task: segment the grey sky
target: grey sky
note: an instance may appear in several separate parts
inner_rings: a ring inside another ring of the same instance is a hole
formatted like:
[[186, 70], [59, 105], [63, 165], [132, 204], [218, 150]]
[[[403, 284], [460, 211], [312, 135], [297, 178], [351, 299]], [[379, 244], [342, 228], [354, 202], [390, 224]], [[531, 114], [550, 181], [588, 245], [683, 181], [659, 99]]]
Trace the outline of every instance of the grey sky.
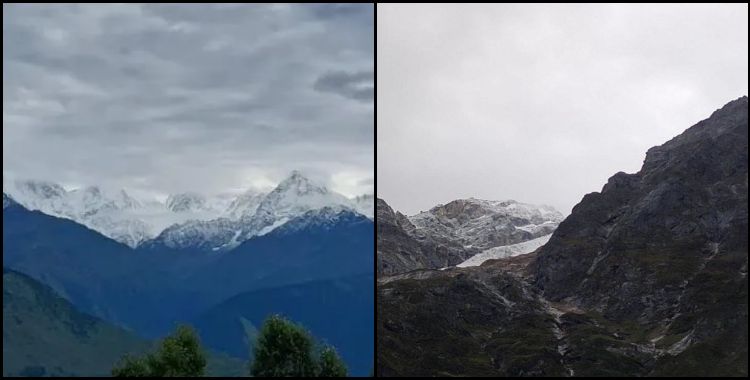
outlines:
[[296, 168], [348, 195], [373, 192], [374, 136], [373, 72], [374, 68], [374, 6], [368, 5], [3, 5], [3, 171], [13, 176], [53, 180], [70, 186], [91, 184], [165, 193], [189, 190], [210, 193], [271, 185]]
[[398, 210], [411, 214], [457, 198], [514, 199], [525, 202], [550, 204], [566, 214], [587, 193], [600, 190], [609, 177], [619, 171], [638, 171], [649, 147], [663, 143], [733, 99], [747, 94], [748, 72], [748, 5], [409, 5], [379, 4], [377, 23], [377, 114], [378, 194]]

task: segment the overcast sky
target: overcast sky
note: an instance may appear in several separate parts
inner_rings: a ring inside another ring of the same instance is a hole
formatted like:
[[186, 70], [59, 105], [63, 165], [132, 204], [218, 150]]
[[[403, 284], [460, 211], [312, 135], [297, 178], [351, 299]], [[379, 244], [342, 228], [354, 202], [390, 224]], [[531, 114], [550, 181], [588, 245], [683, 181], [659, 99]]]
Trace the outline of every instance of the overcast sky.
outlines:
[[724, 105], [748, 92], [748, 5], [411, 5], [379, 4], [377, 11], [377, 112], [378, 196], [408, 215], [458, 198], [473, 197], [495, 200], [509, 199], [551, 205], [568, 214], [586, 193], [599, 191], [610, 176], [619, 171], [638, 172], [648, 148], [662, 144]]
[[253, 186], [270, 186], [296, 168], [348, 195], [374, 193], [374, 6], [369, 5], [3, 5], [3, 171], [10, 176], [51, 180], [70, 186], [95, 184], [164, 194], [188, 190], [209, 193], [234, 191]]

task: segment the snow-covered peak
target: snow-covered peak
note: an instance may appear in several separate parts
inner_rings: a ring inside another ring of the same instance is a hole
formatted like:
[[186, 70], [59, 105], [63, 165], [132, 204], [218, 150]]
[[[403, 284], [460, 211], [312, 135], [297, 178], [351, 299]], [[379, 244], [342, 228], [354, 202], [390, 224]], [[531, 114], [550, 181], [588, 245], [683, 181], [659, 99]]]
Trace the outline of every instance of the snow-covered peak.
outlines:
[[451, 239], [467, 248], [485, 250], [496, 247], [511, 245], [546, 235], [554, 231], [560, 222], [564, 219], [563, 215], [550, 206], [526, 204], [514, 200], [494, 201], [473, 198], [456, 200], [443, 205], [436, 206], [428, 211], [409, 217], [410, 222], [417, 227], [418, 233], [427, 236], [434, 236]]
[[180, 213], [185, 212], [189, 212], [202, 211], [208, 209], [206, 198], [205, 196], [195, 193], [188, 192], [184, 193], [169, 195], [166, 201], [166, 208], [172, 211]]
[[46, 181], [36, 180], [28, 180], [24, 181], [20, 180], [15, 180], [10, 186], [10, 191], [20, 193], [29, 198], [34, 198], [49, 199], [62, 197], [66, 192], [64, 188], [58, 184]]
[[295, 170], [290, 173], [290, 175], [280, 183], [273, 192], [280, 192], [291, 193], [298, 196], [304, 196], [312, 194], [327, 194], [329, 191], [324, 185], [316, 183], [303, 175], [300, 171]]
[[212, 251], [225, 251], [230, 250], [246, 240], [258, 236], [264, 235], [309, 212], [324, 210], [335, 210], [330, 212], [341, 212], [358, 213], [354, 201], [338, 193], [334, 192], [302, 175], [299, 171], [294, 171], [268, 194], [257, 193], [251, 190], [237, 197], [221, 218], [205, 222], [197, 222], [193, 221], [174, 226], [164, 231], [157, 239], [172, 248], [180, 248], [195, 247], [208, 248]]
[[502, 215], [519, 218], [526, 219], [539, 224], [549, 221], [558, 223], [565, 219], [563, 215], [551, 206], [545, 205], [537, 205], [524, 203], [513, 200], [504, 200], [496, 201], [473, 198], [459, 199], [451, 202], [445, 205], [439, 205], [432, 208], [429, 212], [433, 214], [448, 211], [465, 211], [469, 209], [474, 209], [476, 213]]
[[298, 171], [293, 171], [288, 178], [284, 180], [260, 202], [256, 214], [265, 217], [270, 215], [277, 218], [286, 217], [294, 217], [302, 214], [308, 211], [328, 207], [343, 207], [352, 208], [351, 202], [344, 196], [338, 193], [328, 190], [324, 185], [318, 184], [305, 177]]
[[258, 207], [266, 195], [267, 194], [253, 189], [250, 189], [239, 195], [230, 203], [225, 212], [226, 216], [232, 219], [239, 219], [249, 217], [255, 214]]
[[122, 209], [135, 209], [143, 207], [142, 203], [136, 199], [132, 197], [124, 190], [120, 190], [115, 196], [114, 200], [117, 208]]
[[268, 194], [251, 189], [237, 196], [226, 194], [209, 197], [200, 194], [188, 192], [170, 195], [164, 202], [153, 199], [135, 199], [124, 190], [112, 191], [95, 185], [67, 191], [61, 186], [47, 181], [4, 181], [4, 190], [20, 204], [26, 208], [73, 220], [114, 239], [134, 247], [155, 238], [174, 248], [199, 246], [226, 250], [249, 238], [267, 233], [307, 212], [326, 208], [356, 212], [372, 218], [374, 198], [370, 195], [349, 199], [306, 177], [300, 171], [294, 171]]

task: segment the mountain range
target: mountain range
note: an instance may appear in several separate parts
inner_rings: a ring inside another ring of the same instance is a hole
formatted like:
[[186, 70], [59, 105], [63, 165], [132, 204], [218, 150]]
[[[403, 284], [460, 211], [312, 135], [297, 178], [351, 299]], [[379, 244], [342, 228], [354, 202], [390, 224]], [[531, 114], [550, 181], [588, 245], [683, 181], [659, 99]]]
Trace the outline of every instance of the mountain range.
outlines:
[[378, 200], [378, 234], [377, 240], [386, 244], [378, 249], [378, 262], [398, 262], [401, 266], [387, 266], [391, 273], [380, 272], [377, 288], [378, 376], [748, 376], [747, 288], [748, 240], [748, 102], [746, 95], [731, 102], [671, 140], [648, 151], [641, 170], [632, 174], [620, 172], [612, 176], [599, 192], [587, 193], [542, 245], [531, 253], [487, 260], [480, 265], [435, 270], [434, 254], [412, 236], [413, 223]]
[[164, 202], [153, 199], [136, 199], [124, 190], [108, 191], [96, 186], [67, 190], [58, 184], [46, 181], [32, 180], [3, 180], [4, 192], [28, 209], [41, 211], [47, 214], [76, 221], [106, 236], [135, 248], [143, 244], [149, 244], [153, 240], [173, 248], [195, 247], [199, 239], [206, 249], [225, 250], [257, 234], [262, 234], [307, 211], [323, 207], [335, 207], [351, 210], [372, 218], [374, 213], [373, 196], [365, 195], [349, 199], [307, 178], [300, 171], [294, 171], [269, 193], [251, 189], [236, 196], [225, 194], [209, 197], [196, 193], [188, 192], [169, 195]]
[[[201, 244], [201, 240], [190, 240], [194, 245], [169, 246], [156, 239], [134, 248], [75, 221], [29, 209], [4, 192], [3, 211], [3, 263], [8, 269], [22, 273], [49, 287], [78, 311], [125, 329], [144, 339], [155, 339], [169, 332], [180, 322], [194, 323], [212, 308], [238, 295], [253, 291], [254, 296], [240, 300], [278, 293], [280, 288], [319, 281], [337, 281], [344, 278], [372, 276], [374, 233], [373, 221], [346, 203], [346, 198], [315, 185], [297, 173], [292, 175], [259, 203], [256, 212], [246, 214], [249, 222], [234, 227], [265, 226], [255, 233], [249, 232], [218, 251], [214, 245]], [[321, 330], [320, 338], [335, 341], [343, 357], [350, 359], [350, 371], [354, 374], [367, 374], [372, 368], [372, 361], [363, 362], [361, 356], [374, 357], [372, 325], [352, 324], [366, 330], [358, 334], [334, 337], [334, 328]], [[330, 324], [350, 323], [336, 318], [371, 320], [373, 312], [352, 301], [352, 297], [336, 297], [336, 287], [312, 287], [306, 292], [311, 298], [325, 300], [327, 307], [347, 310], [347, 314], [331, 315]], [[278, 303], [253, 303], [245, 305], [255, 326], [260, 326], [263, 316], [285, 312]], [[319, 305], [300, 303], [293, 316], [298, 324], [319, 326], [316, 311]], [[170, 198], [169, 205], [178, 212], [206, 208], [205, 203], [192, 196]], [[201, 329], [202, 337], [212, 344], [210, 348], [220, 350], [236, 345], [211, 338], [226, 326], [208, 324]], [[247, 360], [248, 351], [234, 349], [232, 353]], [[227, 339], [234, 341], [244, 339], [244, 330]]]

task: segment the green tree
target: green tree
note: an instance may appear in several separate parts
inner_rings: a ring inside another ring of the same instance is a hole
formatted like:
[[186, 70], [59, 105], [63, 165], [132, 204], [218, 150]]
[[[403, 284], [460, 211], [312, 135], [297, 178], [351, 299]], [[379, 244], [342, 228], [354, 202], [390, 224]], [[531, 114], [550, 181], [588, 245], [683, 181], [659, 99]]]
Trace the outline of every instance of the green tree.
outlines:
[[112, 375], [116, 377], [194, 377], [203, 376], [206, 364], [206, 358], [197, 335], [193, 329], [188, 326], [182, 325], [171, 335], [166, 337], [161, 343], [156, 352], [147, 354], [143, 358], [125, 357], [118, 363], [112, 371]]
[[338, 355], [334, 348], [326, 345], [321, 352], [319, 362], [319, 370], [318, 377], [347, 377], [347, 369], [344, 363]]
[[285, 377], [289, 376], [302, 377], [312, 377], [317, 375], [317, 367], [313, 353], [314, 346], [312, 336], [302, 327], [275, 315], [267, 319], [261, 329], [254, 350], [254, 359], [251, 366], [251, 375], [255, 377]]

